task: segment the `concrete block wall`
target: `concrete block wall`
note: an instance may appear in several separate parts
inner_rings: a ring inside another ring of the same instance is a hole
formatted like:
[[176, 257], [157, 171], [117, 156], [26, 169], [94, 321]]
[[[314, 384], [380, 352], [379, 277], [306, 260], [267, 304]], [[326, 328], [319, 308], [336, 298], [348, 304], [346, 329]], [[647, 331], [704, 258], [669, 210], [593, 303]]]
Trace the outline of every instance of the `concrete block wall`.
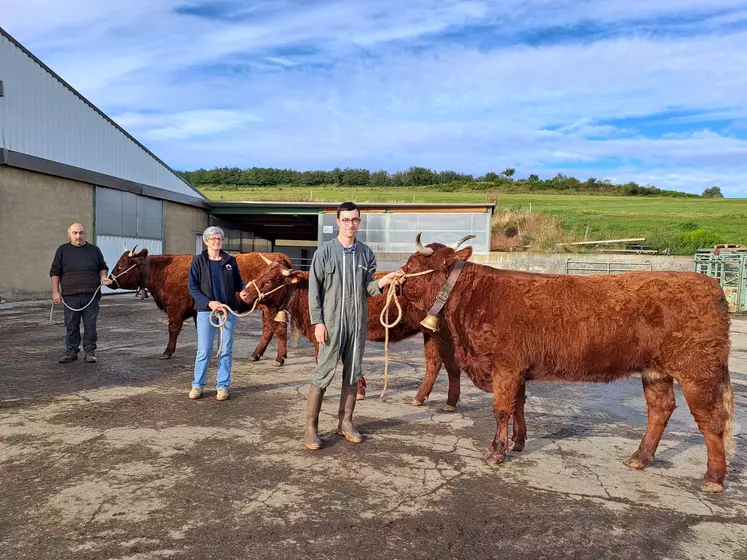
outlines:
[[4, 234], [0, 240], [0, 297], [11, 300], [43, 298], [51, 298], [51, 287], [49, 271], [57, 247], [68, 241], [67, 229], [72, 223], [79, 222], [85, 226], [90, 240], [93, 235], [93, 214], [94, 187], [89, 184], [4, 166], [0, 167], [0, 221]]
[[163, 201], [164, 232], [163, 249], [164, 254], [194, 254], [196, 245], [195, 233], [202, 233], [207, 227], [207, 214], [203, 209], [167, 201]]

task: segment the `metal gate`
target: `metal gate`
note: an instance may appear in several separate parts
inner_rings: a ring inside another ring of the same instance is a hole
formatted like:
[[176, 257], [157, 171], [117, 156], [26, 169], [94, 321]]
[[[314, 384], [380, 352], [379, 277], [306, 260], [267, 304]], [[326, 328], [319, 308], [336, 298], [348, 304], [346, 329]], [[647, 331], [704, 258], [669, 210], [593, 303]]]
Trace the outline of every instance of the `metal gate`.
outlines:
[[653, 270], [651, 261], [636, 262], [616, 261], [583, 261], [568, 259], [566, 261], [566, 274], [586, 275], [601, 274], [607, 274], [627, 272], [638, 270], [649, 271]]
[[702, 253], [696, 253], [694, 257], [696, 272], [703, 273], [718, 280], [726, 296], [730, 313], [747, 313], [747, 253], [739, 252], [725, 252], [721, 250], [718, 254], [714, 252]]

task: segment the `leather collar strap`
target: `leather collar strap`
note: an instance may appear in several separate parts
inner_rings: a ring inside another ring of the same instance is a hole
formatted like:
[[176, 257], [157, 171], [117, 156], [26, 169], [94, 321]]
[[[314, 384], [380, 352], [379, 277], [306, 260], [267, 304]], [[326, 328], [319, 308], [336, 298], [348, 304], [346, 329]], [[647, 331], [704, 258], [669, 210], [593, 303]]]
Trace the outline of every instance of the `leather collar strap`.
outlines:
[[438, 294], [434, 303], [428, 312], [429, 315], [435, 316], [439, 314], [448, 300], [448, 298], [453, 288], [465, 265], [465, 261], [458, 259], [455, 263], [445, 283]]
[[143, 268], [139, 284], [139, 289], [148, 289], [148, 280], [150, 264], [150, 255], [146, 257]]
[[295, 284], [289, 284], [288, 287], [287, 294], [285, 300], [279, 310], [279, 311], [284, 310], [286, 309], [290, 302], [294, 294], [295, 288]]

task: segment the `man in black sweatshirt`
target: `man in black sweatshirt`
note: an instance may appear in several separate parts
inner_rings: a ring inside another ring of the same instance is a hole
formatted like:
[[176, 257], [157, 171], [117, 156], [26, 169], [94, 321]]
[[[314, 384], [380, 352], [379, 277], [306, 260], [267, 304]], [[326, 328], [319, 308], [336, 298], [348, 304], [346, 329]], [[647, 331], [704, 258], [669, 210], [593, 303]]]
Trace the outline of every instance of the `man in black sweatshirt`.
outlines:
[[61, 245], [57, 250], [50, 271], [54, 303], [64, 303], [64, 317], [66, 328], [66, 352], [58, 361], [63, 364], [76, 360], [81, 340], [80, 323], [82, 318], [84, 327], [83, 346], [85, 354], [83, 361], [94, 364], [97, 360], [95, 354], [97, 337], [96, 324], [101, 294], [98, 290], [100, 285], [108, 285], [113, 282], [107, 278], [108, 268], [99, 248], [85, 241], [86, 232], [83, 224], [75, 223], [68, 228], [68, 236], [71, 242]]

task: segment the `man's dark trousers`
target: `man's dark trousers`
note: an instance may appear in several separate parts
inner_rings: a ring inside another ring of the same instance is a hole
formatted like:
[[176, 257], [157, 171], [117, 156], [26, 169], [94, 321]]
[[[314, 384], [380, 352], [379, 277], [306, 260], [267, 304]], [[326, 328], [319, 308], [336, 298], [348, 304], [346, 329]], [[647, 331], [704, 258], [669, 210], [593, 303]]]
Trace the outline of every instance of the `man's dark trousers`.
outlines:
[[66, 306], [64, 306], [64, 317], [66, 329], [66, 348], [77, 353], [79, 350], [81, 341], [80, 324], [82, 318], [84, 331], [83, 338], [83, 346], [84, 352], [88, 352], [95, 351], [97, 347], [96, 343], [97, 339], [96, 321], [99, 309], [100, 293], [96, 293], [94, 301], [87, 307], [81, 311], [71, 311], [67, 306], [77, 309], [79, 309], [87, 305], [93, 294], [79, 294], [63, 296]]

